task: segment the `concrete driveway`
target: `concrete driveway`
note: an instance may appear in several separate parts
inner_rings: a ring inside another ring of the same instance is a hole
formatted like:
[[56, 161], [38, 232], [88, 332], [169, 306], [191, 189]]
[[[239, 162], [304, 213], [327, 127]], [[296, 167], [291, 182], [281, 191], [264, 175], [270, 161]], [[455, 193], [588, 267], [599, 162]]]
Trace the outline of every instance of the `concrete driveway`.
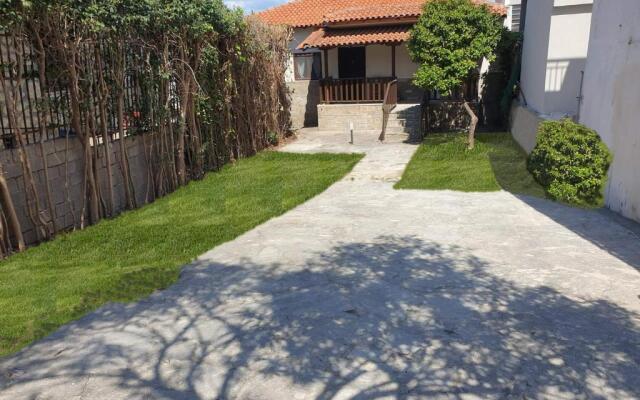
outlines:
[[379, 145], [373, 136], [356, 135], [356, 145], [347, 145], [345, 135], [308, 132], [284, 151], [351, 151], [368, 153], [349, 176], [308, 202], [207, 253], [185, 269], [179, 283], [136, 304], [110, 304], [0, 363], [0, 399], [81, 399], [192, 399], [355, 399], [412, 398], [472, 399], [511, 398], [515, 399], [640, 398], [640, 240], [634, 225], [625, 226], [607, 213], [570, 208], [539, 199], [520, 198], [505, 192], [463, 193], [444, 191], [397, 191], [392, 188], [416, 147], [396, 140]]

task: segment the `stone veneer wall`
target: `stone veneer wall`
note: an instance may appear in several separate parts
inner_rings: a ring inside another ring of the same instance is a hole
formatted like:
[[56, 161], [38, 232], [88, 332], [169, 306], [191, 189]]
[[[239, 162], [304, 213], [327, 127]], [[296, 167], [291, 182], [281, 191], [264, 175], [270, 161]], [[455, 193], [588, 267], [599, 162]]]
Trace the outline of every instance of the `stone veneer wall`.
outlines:
[[[320, 81], [305, 80], [288, 82], [287, 84], [291, 92], [291, 109], [292, 129], [296, 130], [305, 127], [313, 127], [318, 126], [321, 128], [327, 124], [320, 125], [318, 112], [322, 112], [326, 115], [337, 115], [341, 118], [348, 118], [352, 111], [348, 111], [346, 115], [337, 110], [323, 109], [319, 111], [324, 105], [319, 105], [320, 99]], [[422, 90], [412, 85], [410, 79], [398, 79], [398, 93], [400, 101], [418, 103], [422, 100], [423, 94]], [[374, 124], [378, 130], [381, 123], [381, 116], [371, 114], [375, 118], [380, 118], [380, 123], [376, 122], [367, 121], [364, 125]], [[335, 129], [338, 124], [342, 130], [344, 121], [335, 121], [330, 129]], [[370, 104], [364, 110], [369, 111]], [[380, 109], [380, 104], [378, 104], [378, 109]]]
[[296, 130], [305, 127], [318, 126], [318, 115], [317, 106], [320, 100], [320, 92], [319, 81], [315, 80], [306, 80], [304, 81], [298, 81], [288, 82], [287, 85], [291, 92], [291, 113], [292, 129]]
[[[77, 138], [71, 137], [67, 140], [63, 138], [47, 141], [43, 143], [47, 160], [52, 199], [58, 229], [67, 230], [79, 225], [83, 203], [84, 163], [82, 146]], [[27, 206], [24, 191], [24, 181], [18, 150], [0, 149], [0, 172], [7, 181], [27, 244], [37, 243], [37, 238], [27, 212]], [[147, 165], [142, 136], [134, 136], [125, 138], [133, 184], [138, 205], [147, 202]], [[124, 187], [120, 165], [120, 157], [119, 142], [115, 140], [112, 144], [112, 177], [114, 189], [115, 205], [114, 215], [121, 212], [125, 205]], [[26, 150], [29, 157], [40, 198], [40, 204], [48, 213], [43, 163], [39, 145], [27, 145]], [[107, 189], [107, 179], [106, 160], [102, 147], [98, 170], [102, 193], [106, 199]], [[89, 214], [85, 212], [85, 225]]]
[[382, 107], [380, 103], [374, 104], [320, 104], [317, 106], [318, 112], [318, 126], [321, 131], [348, 131], [351, 122], [354, 126], [354, 130], [359, 131], [363, 131], [380, 130], [382, 126]]

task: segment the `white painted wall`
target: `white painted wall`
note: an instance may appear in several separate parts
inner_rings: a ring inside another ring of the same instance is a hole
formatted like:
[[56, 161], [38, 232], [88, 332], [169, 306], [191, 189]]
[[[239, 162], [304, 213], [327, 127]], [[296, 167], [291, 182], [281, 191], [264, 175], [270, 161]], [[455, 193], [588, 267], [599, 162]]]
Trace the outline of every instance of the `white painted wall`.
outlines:
[[546, 73], [544, 91], [544, 104], [541, 111], [546, 114], [564, 114], [573, 116], [578, 114], [578, 98], [580, 90], [581, 74], [584, 70], [588, 49], [592, 7], [589, 3], [582, 5], [570, 5], [559, 7], [554, 7], [550, 22], [549, 45], [546, 64]]
[[390, 46], [380, 45], [371, 45], [366, 47], [366, 76], [370, 78], [379, 77], [390, 77], [392, 74], [392, 63], [391, 58], [392, 54], [392, 50]]
[[414, 75], [418, 68], [418, 64], [417, 64], [412, 61], [406, 44], [403, 44], [396, 47], [396, 74], [398, 78], [403, 79], [412, 79]]
[[529, 107], [538, 112], [542, 112], [544, 108], [544, 88], [546, 76], [546, 63], [547, 59], [551, 17], [553, 10], [553, 0], [535, 0], [528, 2], [522, 54], [521, 84], [522, 94]]
[[594, 3], [589, 55], [586, 63], [585, 80], [583, 91], [584, 99], [581, 109], [580, 122], [596, 130], [615, 155], [610, 171], [608, 185], [606, 191], [606, 200], [608, 207], [640, 222], [640, 23], [640, 0], [615, 0], [615, 6], [608, 0], [599, 0]]
[[563, 115], [574, 116], [578, 111], [577, 95], [578, 96], [581, 77], [588, 51], [589, 36], [591, 20], [592, 0], [535, 0], [528, 2], [523, 50], [521, 87], [528, 106], [538, 113], [556, 117]]

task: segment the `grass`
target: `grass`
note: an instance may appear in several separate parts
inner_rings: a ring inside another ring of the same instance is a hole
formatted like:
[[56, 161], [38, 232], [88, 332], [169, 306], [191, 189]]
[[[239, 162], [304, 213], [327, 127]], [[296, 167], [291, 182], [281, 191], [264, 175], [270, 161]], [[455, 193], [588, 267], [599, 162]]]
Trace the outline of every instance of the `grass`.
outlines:
[[433, 134], [426, 137], [408, 165], [401, 179], [395, 187], [399, 189], [415, 189], [452, 190], [470, 192], [484, 192], [504, 190], [514, 193], [541, 197], [545, 197], [545, 191], [534, 179], [526, 167], [526, 154], [508, 133], [480, 133], [476, 135], [476, 147], [472, 150], [466, 150], [466, 134], [454, 133]]
[[320, 154], [310, 155], [264, 152], [254, 157], [244, 159], [185, 187], [143, 208], [126, 213], [112, 220], [106, 220], [84, 230], [62, 235], [51, 241], [29, 249], [0, 263], [0, 355], [9, 354], [107, 302], [136, 300], [176, 281], [181, 266], [214, 246], [229, 240], [317, 195], [352, 169], [361, 156]]

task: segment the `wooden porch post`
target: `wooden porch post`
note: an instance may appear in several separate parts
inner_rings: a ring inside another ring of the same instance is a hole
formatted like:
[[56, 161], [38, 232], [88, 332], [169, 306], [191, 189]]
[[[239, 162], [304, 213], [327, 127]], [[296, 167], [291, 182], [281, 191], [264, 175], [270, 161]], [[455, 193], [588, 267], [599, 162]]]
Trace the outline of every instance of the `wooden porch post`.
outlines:
[[323, 49], [323, 54], [324, 70], [324, 74], [323, 78], [325, 79], [329, 77], [328, 62], [328, 49], [324, 48], [326, 49]]
[[396, 46], [394, 43], [391, 47], [392, 68], [392, 76], [395, 80], [396, 76]]

